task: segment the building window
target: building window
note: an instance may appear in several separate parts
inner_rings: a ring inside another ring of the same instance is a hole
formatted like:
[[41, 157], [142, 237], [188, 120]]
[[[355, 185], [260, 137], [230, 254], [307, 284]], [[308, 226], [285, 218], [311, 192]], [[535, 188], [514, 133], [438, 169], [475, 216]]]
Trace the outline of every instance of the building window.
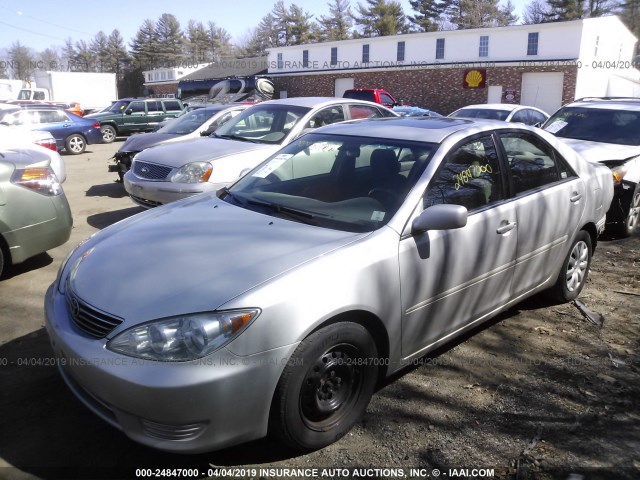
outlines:
[[162, 71], [161, 74], [161, 80], [166, 80], [166, 71]]
[[404, 61], [405, 59], [405, 41], [399, 41], [397, 44], [397, 61]]
[[337, 47], [333, 47], [332, 46], [331, 51], [330, 65], [337, 65]]
[[303, 55], [302, 60], [303, 66], [304, 68], [308, 67], [309, 61], [309, 51], [307, 50], [303, 50]]
[[596, 37], [595, 46], [594, 57], [596, 57], [598, 53], [599, 40], [599, 36]]
[[169, 80], [173, 80], [174, 78], [174, 73], [173, 71], [169, 71], [167, 75], [167, 77]]
[[538, 32], [528, 33], [527, 55], [537, 55], [538, 53], [538, 42], [539, 34]]
[[277, 67], [278, 69], [282, 69], [283, 67], [283, 55], [282, 53], [278, 53], [277, 56]]
[[489, 47], [489, 37], [487, 36], [480, 36], [479, 51], [479, 57], [488, 57]]
[[445, 40], [444, 38], [440, 38], [436, 40], [436, 59], [444, 59], [445, 45]]
[[369, 63], [369, 46], [370, 45], [366, 44], [362, 46], [362, 63]]

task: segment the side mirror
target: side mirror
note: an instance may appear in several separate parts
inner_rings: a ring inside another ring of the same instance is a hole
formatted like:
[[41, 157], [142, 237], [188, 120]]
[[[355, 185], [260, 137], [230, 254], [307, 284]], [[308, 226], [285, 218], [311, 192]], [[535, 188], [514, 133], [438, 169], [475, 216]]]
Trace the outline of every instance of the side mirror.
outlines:
[[412, 233], [421, 233], [430, 230], [446, 230], [462, 228], [467, 224], [467, 217], [468, 213], [466, 208], [460, 205], [442, 204], [429, 207], [422, 212], [416, 217], [412, 223]]
[[125, 110], [125, 115], [130, 115], [132, 114], [132, 110]]

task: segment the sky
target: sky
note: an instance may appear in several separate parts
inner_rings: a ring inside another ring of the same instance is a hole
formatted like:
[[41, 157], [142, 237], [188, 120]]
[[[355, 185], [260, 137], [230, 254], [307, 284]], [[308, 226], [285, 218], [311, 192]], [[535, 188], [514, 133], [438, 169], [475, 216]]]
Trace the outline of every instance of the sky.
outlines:
[[[75, 42], [81, 40], [90, 41], [100, 29], [108, 35], [117, 27], [128, 44], [146, 18], [156, 21], [162, 13], [171, 13], [177, 17], [182, 27], [186, 28], [190, 18], [205, 23], [212, 21], [229, 32], [236, 43], [248, 37], [250, 30], [256, 27], [262, 18], [272, 10], [275, 0], [132, 0], [128, 2], [111, 2], [66, 0], [62, 2], [54, 2], [50, 0], [30, 0], [26, 1], [0, 0], [0, 49], [8, 48], [16, 41], [37, 51], [41, 51], [52, 46], [62, 47], [69, 36]], [[314, 16], [329, 15], [328, 0], [284, 0], [287, 6], [295, 3]], [[529, 0], [512, 0], [519, 16]], [[408, 0], [400, 0], [406, 15], [413, 13]], [[351, 0], [352, 9], [360, 0]]]

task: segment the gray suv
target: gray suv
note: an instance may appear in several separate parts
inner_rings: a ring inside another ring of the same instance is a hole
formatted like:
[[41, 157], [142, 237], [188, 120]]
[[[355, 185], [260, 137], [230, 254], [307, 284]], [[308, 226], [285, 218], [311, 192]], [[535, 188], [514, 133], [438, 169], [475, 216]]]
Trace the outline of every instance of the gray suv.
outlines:
[[88, 115], [84, 117], [98, 120], [101, 126], [101, 130], [104, 143], [112, 143], [118, 135], [128, 135], [133, 133], [153, 131], [156, 125], [166, 119], [176, 117], [183, 113], [185, 106], [180, 100], [155, 98], [150, 99], [126, 98], [114, 102], [108, 111]]

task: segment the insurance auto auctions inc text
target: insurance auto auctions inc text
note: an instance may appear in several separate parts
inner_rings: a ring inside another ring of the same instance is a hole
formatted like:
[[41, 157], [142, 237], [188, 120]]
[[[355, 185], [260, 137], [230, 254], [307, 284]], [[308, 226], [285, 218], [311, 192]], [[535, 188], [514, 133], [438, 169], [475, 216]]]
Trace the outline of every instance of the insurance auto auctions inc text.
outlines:
[[353, 478], [407, 478], [411, 479], [424, 478], [464, 478], [468, 479], [481, 478], [491, 478], [495, 476], [494, 469], [484, 468], [476, 468], [472, 469], [464, 468], [443, 470], [424, 468], [376, 468], [372, 467], [366, 468], [247, 468], [219, 467], [214, 470], [210, 476], [216, 478], [252, 478], [257, 477], [266, 479], [287, 478], [297, 479], [320, 478], [342, 479]]

